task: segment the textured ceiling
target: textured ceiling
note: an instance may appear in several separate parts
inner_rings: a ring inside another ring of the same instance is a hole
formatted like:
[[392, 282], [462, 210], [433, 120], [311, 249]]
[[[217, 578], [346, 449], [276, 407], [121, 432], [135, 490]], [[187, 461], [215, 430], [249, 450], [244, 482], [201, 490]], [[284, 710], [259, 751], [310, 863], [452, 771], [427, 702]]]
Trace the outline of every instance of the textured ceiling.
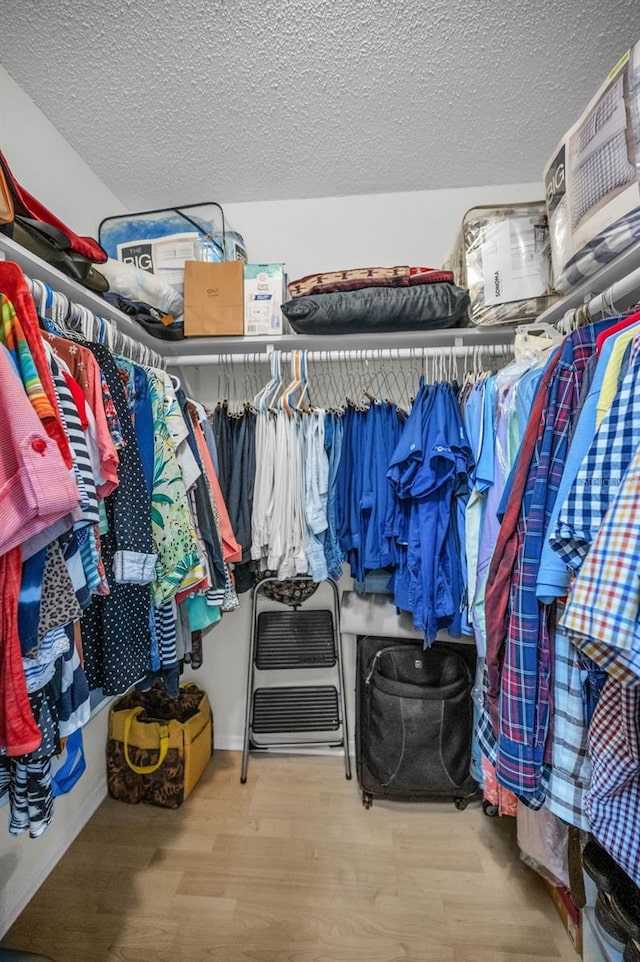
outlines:
[[537, 181], [558, 138], [576, 117], [620, 55], [640, 36], [640, 0], [297, 0], [54, 0], [3, 0], [0, 33], [0, 61], [114, 193], [132, 209], [204, 199], [243, 201]]

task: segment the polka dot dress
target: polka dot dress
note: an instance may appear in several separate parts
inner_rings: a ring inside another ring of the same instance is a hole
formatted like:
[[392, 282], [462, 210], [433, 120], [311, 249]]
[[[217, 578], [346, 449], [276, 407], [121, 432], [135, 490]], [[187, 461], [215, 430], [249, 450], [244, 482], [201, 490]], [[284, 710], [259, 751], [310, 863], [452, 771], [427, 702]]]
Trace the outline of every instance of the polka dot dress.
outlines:
[[121, 694], [150, 670], [150, 630], [149, 626], [151, 597], [149, 585], [117, 584], [111, 575], [114, 555], [118, 549], [148, 554], [152, 552], [150, 510], [150, 503], [137, 443], [124, 389], [116, 364], [110, 352], [103, 345], [89, 344], [89, 348], [94, 355], [106, 379], [122, 429], [124, 445], [119, 452], [120, 462], [118, 470], [119, 486], [105, 501], [109, 531], [102, 539], [103, 558], [111, 593], [105, 597], [95, 597], [82, 620], [82, 636], [86, 673], [90, 688], [102, 688], [106, 695]]

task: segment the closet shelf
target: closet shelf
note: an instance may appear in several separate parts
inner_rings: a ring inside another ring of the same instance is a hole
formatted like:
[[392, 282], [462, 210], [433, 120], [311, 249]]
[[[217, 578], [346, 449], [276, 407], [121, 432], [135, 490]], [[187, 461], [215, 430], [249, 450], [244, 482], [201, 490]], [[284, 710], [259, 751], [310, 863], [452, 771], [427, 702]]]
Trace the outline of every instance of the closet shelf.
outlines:
[[57, 269], [6, 236], [0, 234], [0, 258], [16, 262], [28, 277], [34, 280], [39, 280], [47, 284], [54, 290], [63, 294], [72, 302], [86, 307], [95, 314], [112, 321], [120, 332], [145, 345], [163, 356], [165, 343], [149, 334], [131, 318], [110, 304], [97, 294], [79, 284]]
[[345, 335], [303, 335], [291, 334], [267, 337], [195, 337], [163, 346], [162, 350], [168, 364], [173, 362], [182, 365], [198, 365], [207, 356], [225, 355], [262, 354], [275, 349], [286, 351], [301, 349], [317, 352], [326, 352], [364, 350], [406, 350], [430, 347], [471, 346], [482, 346], [513, 343], [515, 328], [509, 324], [498, 327], [484, 328], [467, 327], [413, 332], [372, 333]]
[[[536, 323], [556, 324], [566, 312], [592, 300], [593, 297], [609, 290], [614, 284], [619, 285], [635, 271], [640, 270], [640, 242], [637, 242], [621, 254], [552, 305], [539, 316]], [[640, 288], [640, 277], [636, 277], [635, 281], [628, 284], [625, 288], [621, 287], [617, 297], [614, 291], [614, 300], [617, 308], [625, 309], [638, 300]], [[590, 308], [592, 312], [599, 312], [602, 308], [601, 298], [598, 298], [598, 303]]]
[[0, 234], [0, 255], [19, 264], [28, 277], [45, 282], [53, 289], [62, 293], [75, 303], [85, 306], [95, 313], [112, 321], [122, 333], [153, 349], [171, 364], [174, 357], [180, 365], [198, 365], [206, 356], [257, 354], [276, 349], [286, 351], [305, 349], [316, 351], [381, 350], [389, 351], [458, 346], [483, 346], [509, 344], [513, 343], [515, 328], [511, 325], [482, 328], [471, 327], [412, 332], [375, 333], [344, 335], [301, 335], [293, 334], [265, 337], [197, 337], [176, 341], [164, 341], [149, 334], [131, 318], [109, 304], [97, 294], [83, 287], [36, 255], [26, 250], [8, 237]]

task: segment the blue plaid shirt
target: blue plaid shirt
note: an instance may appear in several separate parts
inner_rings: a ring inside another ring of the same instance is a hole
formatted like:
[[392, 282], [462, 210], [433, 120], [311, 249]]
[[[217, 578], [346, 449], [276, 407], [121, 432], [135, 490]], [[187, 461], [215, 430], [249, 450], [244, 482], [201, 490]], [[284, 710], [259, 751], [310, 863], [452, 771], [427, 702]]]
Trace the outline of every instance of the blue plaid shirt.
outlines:
[[608, 413], [604, 418], [562, 506], [555, 529], [550, 536], [550, 544], [566, 564], [575, 571], [579, 570], [595, 538], [610, 504], [616, 493], [640, 443], [640, 336], [634, 340], [627, 371], [619, 390]]
[[537, 577], [544, 540], [559, 487], [568, 450], [584, 372], [588, 359], [596, 351], [596, 336], [610, 324], [605, 320], [577, 330], [566, 341], [549, 387], [548, 403], [540, 423], [537, 440], [519, 516], [520, 545], [513, 573], [510, 595], [510, 605], [501, 678], [496, 768], [498, 781], [516, 794], [529, 806], [536, 808], [543, 804], [547, 790], [551, 757], [549, 738], [550, 728], [552, 641], [549, 628], [550, 612], [537, 601], [536, 590]]
[[555, 632], [554, 645], [553, 699], [554, 705], [552, 741], [552, 766], [545, 806], [560, 819], [585, 831], [589, 831], [589, 823], [584, 811], [584, 794], [590, 784], [591, 768], [587, 744], [587, 720], [585, 716], [583, 677], [579, 654], [566, 632], [559, 626]]

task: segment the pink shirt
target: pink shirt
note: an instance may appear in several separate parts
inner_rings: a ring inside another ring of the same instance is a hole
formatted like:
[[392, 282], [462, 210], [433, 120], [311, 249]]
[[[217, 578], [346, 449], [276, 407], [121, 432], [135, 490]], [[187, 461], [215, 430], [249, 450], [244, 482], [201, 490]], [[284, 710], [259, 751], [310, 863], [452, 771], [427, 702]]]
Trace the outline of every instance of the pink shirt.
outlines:
[[97, 487], [98, 493], [103, 498], [109, 495], [119, 484], [117, 468], [119, 463], [119, 457], [109, 430], [105, 411], [102, 391], [100, 369], [94, 356], [89, 350], [76, 343], [43, 331], [43, 336], [52, 346], [55, 354], [62, 359], [81, 388], [87, 402], [95, 417], [101, 474], [105, 482]]
[[0, 555], [46, 529], [75, 508], [80, 500], [77, 487], [65, 464], [57, 443], [48, 434], [44, 426], [34, 411], [6, 349], [0, 344]]

